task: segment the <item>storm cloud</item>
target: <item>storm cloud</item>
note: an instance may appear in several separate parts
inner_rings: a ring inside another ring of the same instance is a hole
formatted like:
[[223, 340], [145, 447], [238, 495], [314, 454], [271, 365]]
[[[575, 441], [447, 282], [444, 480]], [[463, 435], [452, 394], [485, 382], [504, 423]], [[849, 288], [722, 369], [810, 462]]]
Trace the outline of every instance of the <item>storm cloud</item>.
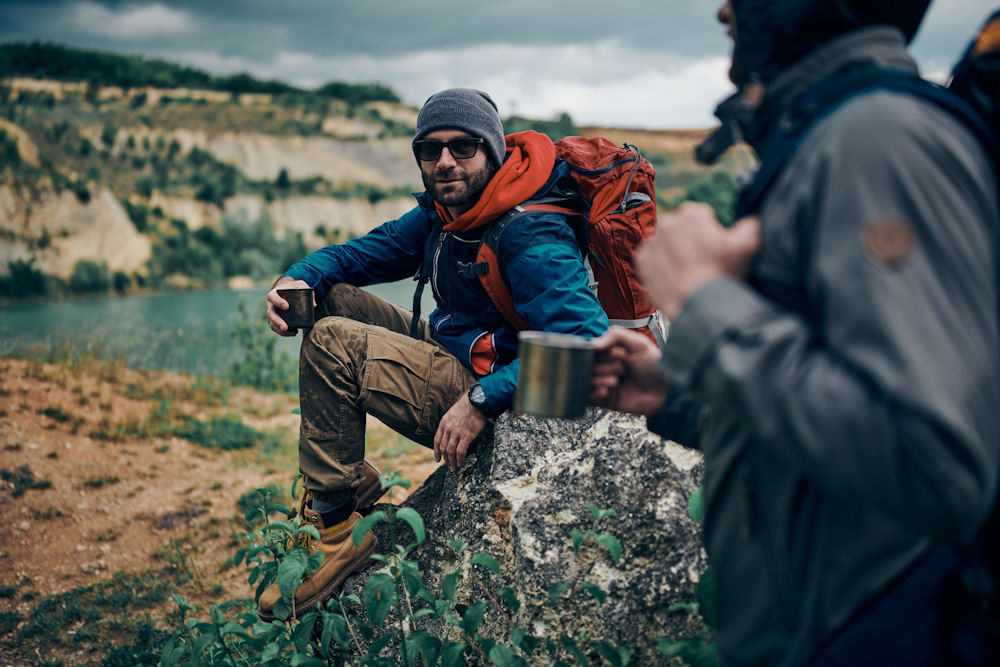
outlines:
[[[375, 0], [352, 2], [345, 0], [234, 0], [223, 2], [196, 0], [10, 0], [0, 2], [0, 42], [37, 40], [166, 59], [222, 74], [245, 72], [310, 88], [332, 80], [386, 83], [415, 106], [436, 90], [454, 85], [485, 89], [500, 103], [502, 113], [548, 118], [567, 111], [577, 123], [650, 128], [706, 127], [712, 125], [711, 108], [732, 88], [726, 77], [730, 46], [722, 28], [715, 21], [715, 2], [671, 0], [619, 0], [613, 3], [563, 0], [497, 0], [490, 2]], [[937, 0], [914, 44], [914, 52], [927, 74], [941, 80], [992, 6], [985, 0]]]

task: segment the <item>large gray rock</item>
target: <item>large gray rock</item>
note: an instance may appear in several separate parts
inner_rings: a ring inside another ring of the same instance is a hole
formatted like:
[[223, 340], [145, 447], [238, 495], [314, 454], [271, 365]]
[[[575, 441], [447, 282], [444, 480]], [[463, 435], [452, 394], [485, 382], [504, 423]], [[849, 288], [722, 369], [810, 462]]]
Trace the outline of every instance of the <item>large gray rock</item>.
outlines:
[[[503, 585], [513, 588], [521, 605], [515, 614], [501, 601], [513, 624], [538, 637], [586, 636], [637, 649], [632, 664], [656, 664], [656, 637], [685, 635], [689, 614], [668, 610], [673, 603], [692, 601], [694, 585], [706, 565], [698, 528], [688, 515], [688, 498], [701, 479], [701, 455], [648, 433], [643, 419], [591, 409], [581, 420], [552, 420], [506, 414], [496, 424], [494, 440], [483, 439], [476, 454], [456, 475], [442, 466], [404, 504], [419, 511], [427, 529], [427, 541], [410, 556], [420, 563], [426, 585], [440, 597], [441, 576], [460, 567], [474, 574], [495, 596]], [[609, 533], [619, 539], [624, 553], [616, 566], [605, 547], [587, 543], [577, 557], [570, 538], [573, 528], [586, 533], [594, 520], [586, 505], [615, 510], [617, 517], [601, 520], [597, 533]], [[557, 580], [572, 582], [577, 578], [599, 585], [608, 595], [603, 605], [579, 588], [554, 608], [549, 605], [549, 587]], [[495, 639], [505, 640], [507, 620], [489, 603], [480, 633]], [[460, 630], [443, 621], [424, 617], [414, 624], [447, 642], [460, 639]], [[468, 604], [488, 598], [471, 576], [460, 577], [456, 602]], [[374, 567], [347, 580], [343, 593], [361, 595], [368, 577], [385, 569]], [[490, 553], [501, 566], [500, 577], [468, 562], [478, 552]], [[389, 535], [383, 523], [375, 528], [383, 553], [388, 553]], [[447, 543], [459, 539], [469, 545], [460, 557]], [[408, 527], [400, 541], [413, 541]]]

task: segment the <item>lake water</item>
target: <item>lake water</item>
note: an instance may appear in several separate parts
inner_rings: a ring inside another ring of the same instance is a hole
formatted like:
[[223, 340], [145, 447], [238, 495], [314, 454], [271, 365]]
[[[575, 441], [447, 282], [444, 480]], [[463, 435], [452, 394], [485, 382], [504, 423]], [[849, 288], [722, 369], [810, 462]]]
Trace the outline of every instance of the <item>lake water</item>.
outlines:
[[[52, 349], [67, 343], [76, 351], [95, 351], [106, 357], [124, 357], [131, 367], [156, 370], [186, 371], [194, 375], [222, 375], [235, 355], [230, 331], [240, 318], [239, 308], [242, 303], [251, 317], [262, 319], [266, 287], [245, 290], [216, 290], [119, 296], [5, 305], [0, 305], [0, 355], [21, 354], [36, 346]], [[366, 288], [384, 299], [407, 308], [411, 307], [415, 284], [411, 279]], [[280, 347], [297, 356], [301, 337], [279, 338]], [[422, 307], [425, 317], [433, 306], [427, 288]]]

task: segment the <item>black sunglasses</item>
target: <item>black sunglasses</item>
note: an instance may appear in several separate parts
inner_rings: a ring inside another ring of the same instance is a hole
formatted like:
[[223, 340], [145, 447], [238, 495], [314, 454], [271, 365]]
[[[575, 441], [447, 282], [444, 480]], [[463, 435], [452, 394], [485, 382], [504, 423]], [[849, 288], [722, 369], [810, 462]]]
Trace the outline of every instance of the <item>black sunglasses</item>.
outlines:
[[413, 151], [417, 159], [421, 161], [435, 161], [439, 159], [443, 149], [446, 145], [452, 157], [456, 159], [466, 159], [471, 158], [476, 154], [479, 144], [483, 143], [484, 139], [476, 137], [460, 137], [444, 142], [439, 140], [429, 139], [417, 140], [412, 143]]

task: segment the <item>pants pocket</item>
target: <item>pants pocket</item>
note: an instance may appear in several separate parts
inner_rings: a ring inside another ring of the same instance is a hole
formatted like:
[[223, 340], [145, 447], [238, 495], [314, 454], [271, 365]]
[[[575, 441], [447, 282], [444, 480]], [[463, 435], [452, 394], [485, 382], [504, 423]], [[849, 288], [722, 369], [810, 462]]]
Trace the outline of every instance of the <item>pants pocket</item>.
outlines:
[[433, 348], [428, 344], [398, 335], [384, 337], [370, 331], [367, 335], [368, 347], [360, 389], [359, 403], [364, 410], [403, 434], [419, 440], [427, 435], [424, 414], [429, 381], [433, 364]]

